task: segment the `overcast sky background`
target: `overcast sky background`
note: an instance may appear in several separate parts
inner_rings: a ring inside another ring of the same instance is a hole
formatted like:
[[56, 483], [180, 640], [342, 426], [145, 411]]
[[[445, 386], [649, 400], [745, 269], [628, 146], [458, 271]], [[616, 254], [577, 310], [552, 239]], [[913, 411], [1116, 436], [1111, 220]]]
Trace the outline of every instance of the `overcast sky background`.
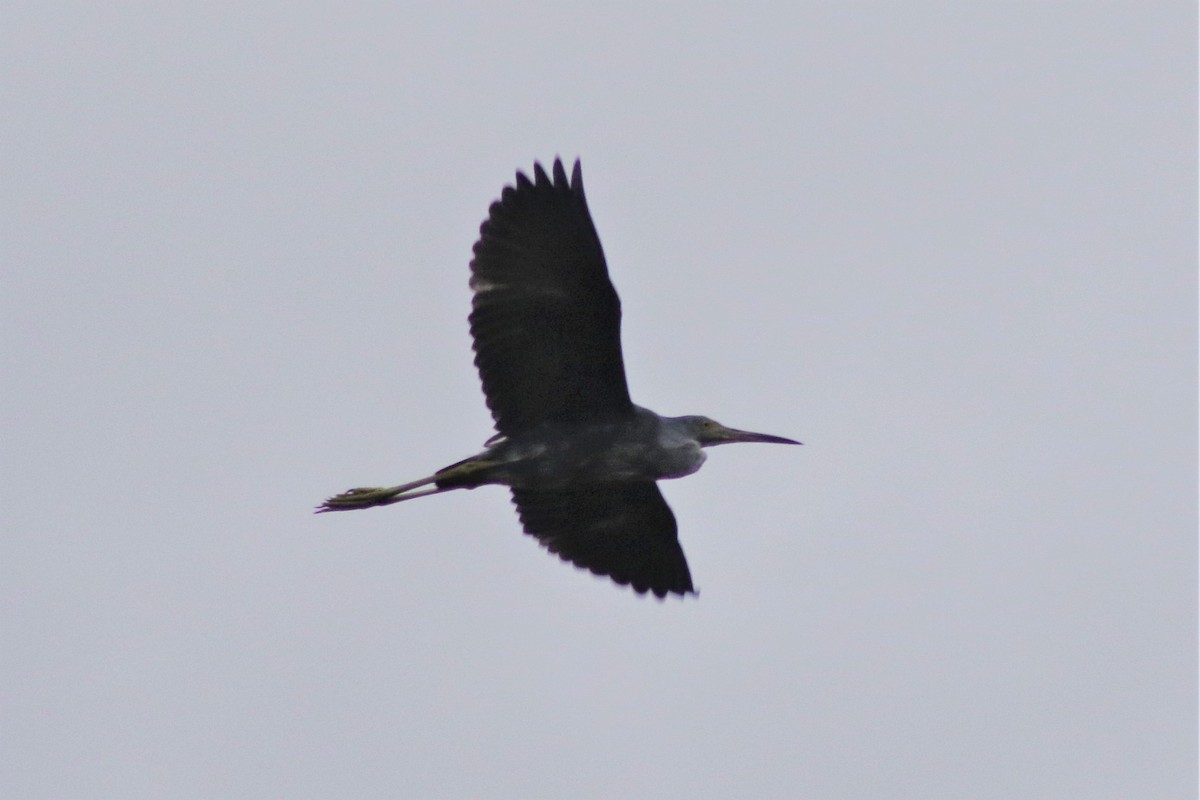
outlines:
[[[764, 6], [509, 4], [61, 4], [3, 7], [2, 450], [0, 795], [11, 798], [882, 798], [1148, 798], [1196, 796], [1196, 15], [1194, 3], [810, 3]], [[347, 487], [408, 481], [475, 452], [492, 431], [470, 358], [467, 266], [480, 221], [514, 171], [580, 155], [589, 199], [625, 311], [625, 355], [635, 401], [666, 414], [704, 413], [731, 425], [803, 439], [806, 447], [721, 447], [697, 476], [664, 484], [701, 596], [658, 603], [560, 563], [522, 534], [504, 489], [486, 488], [363, 513], [312, 516], [318, 501]]]

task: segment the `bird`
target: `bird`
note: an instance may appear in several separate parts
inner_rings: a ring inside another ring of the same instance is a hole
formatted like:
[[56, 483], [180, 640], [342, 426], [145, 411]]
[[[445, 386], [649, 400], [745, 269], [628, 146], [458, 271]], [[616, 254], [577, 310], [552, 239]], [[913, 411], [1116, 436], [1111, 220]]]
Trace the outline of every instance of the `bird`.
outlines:
[[378, 507], [450, 491], [490, 485], [507, 486], [524, 530], [564, 561], [656, 597], [697, 594], [678, 535], [677, 521], [656, 482], [696, 473], [707, 458], [703, 448], [737, 442], [802, 444], [789, 438], [729, 428], [705, 416], [664, 417], [632, 403], [624, 367], [620, 333], [621, 307], [586, 200], [580, 161], [576, 158], [569, 180], [560, 157], [555, 159], [550, 174], [535, 161], [532, 180], [520, 170], [490, 206], [473, 249], [469, 285], [473, 295], [469, 323], [477, 369], [497, 433], [485, 442], [484, 451], [440, 469], [429, 477], [391, 487], [351, 489], [323, 501], [317, 513]]

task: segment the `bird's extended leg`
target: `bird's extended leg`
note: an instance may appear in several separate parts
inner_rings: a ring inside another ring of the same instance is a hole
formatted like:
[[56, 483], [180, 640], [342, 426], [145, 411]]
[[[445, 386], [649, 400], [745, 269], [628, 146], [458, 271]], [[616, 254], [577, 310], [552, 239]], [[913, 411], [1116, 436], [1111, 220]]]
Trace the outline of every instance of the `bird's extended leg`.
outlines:
[[[453, 464], [424, 479], [391, 487], [351, 489], [326, 500], [316, 509], [316, 513], [333, 511], [352, 510], [388, 505], [420, 497], [428, 496], [456, 489], [471, 488], [491, 481], [481, 478], [481, 473], [498, 464], [481, 454]], [[418, 491], [413, 491], [431, 484], [439, 485]]]
[[412, 490], [434, 483], [437, 479], [435, 475], [424, 479], [392, 487], [372, 488], [354, 488], [326, 500], [316, 509], [317, 513], [332, 511], [351, 510], [388, 505], [411, 499], [437, 494], [457, 487], [433, 488], [417, 491]]

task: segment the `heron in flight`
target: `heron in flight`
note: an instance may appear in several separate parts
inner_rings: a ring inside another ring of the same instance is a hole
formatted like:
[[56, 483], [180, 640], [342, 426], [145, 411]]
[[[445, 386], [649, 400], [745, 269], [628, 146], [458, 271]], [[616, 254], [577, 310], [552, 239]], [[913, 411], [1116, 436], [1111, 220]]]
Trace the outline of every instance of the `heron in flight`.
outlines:
[[575, 161], [569, 181], [561, 160], [555, 159], [551, 176], [536, 162], [532, 181], [522, 172], [490, 207], [471, 261], [472, 311], [469, 318], [477, 368], [497, 432], [485, 445], [485, 450], [420, 480], [391, 487], [353, 489], [325, 500], [317, 512], [341, 511], [388, 505], [423, 496], [493, 484], [509, 486], [524, 530], [564, 560], [656, 596], [694, 593], [692, 578], [677, 535], [677, 523], [655, 481], [694, 474], [707, 458], [702, 448], [736, 442], [800, 444], [787, 438], [729, 428], [703, 416], [664, 417], [632, 403], [627, 385], [620, 340], [620, 306], [586, 202], [579, 160]]

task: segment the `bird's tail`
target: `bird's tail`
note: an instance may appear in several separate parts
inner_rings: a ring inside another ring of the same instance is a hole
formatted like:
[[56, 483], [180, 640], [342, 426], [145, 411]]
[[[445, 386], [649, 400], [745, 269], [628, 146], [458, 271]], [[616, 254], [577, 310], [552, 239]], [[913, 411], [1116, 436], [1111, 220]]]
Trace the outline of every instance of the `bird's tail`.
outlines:
[[497, 482], [492, 479], [491, 469], [503, 463], [492, 458], [488, 458], [488, 453], [484, 452], [452, 464], [437, 471], [432, 478], [439, 489], [473, 488], [490, 483]]

